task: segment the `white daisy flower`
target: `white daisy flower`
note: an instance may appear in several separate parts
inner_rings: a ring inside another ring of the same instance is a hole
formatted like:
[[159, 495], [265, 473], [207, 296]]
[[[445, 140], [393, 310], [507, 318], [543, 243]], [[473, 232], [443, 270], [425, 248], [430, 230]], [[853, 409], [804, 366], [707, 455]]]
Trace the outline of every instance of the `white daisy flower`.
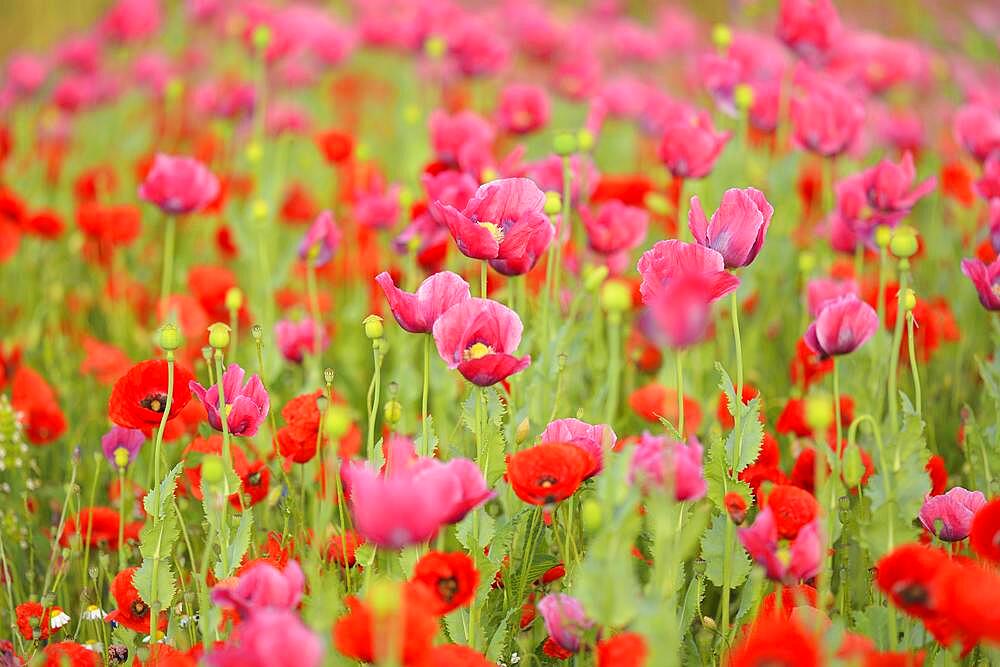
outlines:
[[50, 614], [50, 625], [52, 629], [57, 629], [63, 627], [71, 620], [69, 615], [59, 607], [52, 607]]
[[82, 619], [90, 621], [99, 621], [104, 619], [107, 614], [96, 605], [90, 605], [82, 612]]

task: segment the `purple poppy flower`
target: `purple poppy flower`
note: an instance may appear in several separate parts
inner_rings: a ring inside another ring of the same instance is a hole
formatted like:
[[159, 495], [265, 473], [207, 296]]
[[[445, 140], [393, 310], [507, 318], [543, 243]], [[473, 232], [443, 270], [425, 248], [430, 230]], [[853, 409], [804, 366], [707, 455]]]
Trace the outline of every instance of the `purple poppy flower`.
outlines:
[[[269, 397], [259, 376], [254, 375], [244, 384], [245, 371], [238, 364], [230, 364], [223, 375], [223, 386], [226, 404], [220, 411], [226, 415], [228, 430], [233, 435], [250, 437], [254, 435], [266, 417], [269, 409]], [[206, 388], [192, 380], [189, 385], [191, 391], [205, 407], [210, 425], [221, 432], [222, 428], [220, 413], [218, 384], [213, 384]]]

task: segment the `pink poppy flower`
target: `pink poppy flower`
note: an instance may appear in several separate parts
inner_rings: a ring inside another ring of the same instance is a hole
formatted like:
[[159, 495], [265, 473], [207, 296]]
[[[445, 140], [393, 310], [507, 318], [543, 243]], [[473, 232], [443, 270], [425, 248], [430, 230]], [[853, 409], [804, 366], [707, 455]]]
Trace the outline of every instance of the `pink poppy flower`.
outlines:
[[459, 495], [443, 521], [447, 524], [454, 524], [459, 522], [470, 512], [495, 497], [496, 493], [489, 488], [481, 470], [474, 461], [464, 458], [455, 458], [443, 463], [426, 457], [423, 461], [431, 461], [434, 466], [440, 466], [445, 472], [453, 477], [459, 483]]
[[152, 168], [139, 188], [139, 198], [156, 205], [167, 214], [178, 215], [199, 211], [209, 205], [218, 195], [220, 186], [219, 181], [202, 163], [193, 158], [157, 154]]
[[610, 425], [604, 424], [593, 425], [574, 418], [566, 418], [550, 422], [540, 436], [540, 442], [567, 443], [587, 451], [593, 461], [593, 468], [586, 474], [585, 479], [592, 477], [600, 472], [603, 468], [603, 459], [605, 450], [611, 451], [617, 441], [617, 437]]
[[355, 193], [354, 208], [354, 215], [359, 225], [366, 228], [383, 230], [393, 228], [401, 214], [400, 197], [400, 186], [396, 184], [387, 185], [379, 179], [372, 187]]
[[993, 311], [1000, 310], [1000, 257], [988, 265], [978, 259], [963, 259], [961, 265], [962, 271], [972, 282], [978, 294], [981, 304], [987, 309]]
[[[574, 206], [578, 205], [588, 200], [596, 187], [598, 183], [600, 175], [591, 158], [585, 155], [575, 154], [570, 157], [570, 199]], [[564, 189], [564, 173], [562, 157], [553, 154], [529, 164], [526, 175], [544, 191], [562, 194]]]
[[847, 294], [826, 303], [816, 318], [809, 326], [804, 336], [807, 346], [822, 358], [847, 354], [854, 351], [870, 339], [878, 329], [879, 323], [877, 314], [873, 308], [853, 294]]
[[833, 82], [815, 79], [809, 82], [806, 92], [792, 99], [791, 112], [796, 141], [808, 150], [825, 157], [833, 157], [847, 150], [857, 136], [864, 118], [864, 108], [861, 102], [841, 86]]
[[640, 290], [644, 303], [651, 303], [656, 295], [669, 285], [671, 281], [693, 274], [702, 280], [708, 289], [708, 293], [712, 300], [716, 300], [733, 292], [740, 284], [739, 279], [724, 270], [724, 257], [718, 252], [705, 246], [670, 239], [658, 242], [641, 256], [637, 267], [642, 279]]
[[441, 110], [435, 110], [428, 120], [431, 145], [437, 160], [451, 166], [457, 166], [465, 152], [477, 149], [481, 146], [492, 146], [495, 134], [489, 122], [471, 111], [465, 111], [450, 115]]
[[839, 280], [827, 278], [817, 278], [809, 281], [807, 285], [807, 294], [808, 310], [811, 317], [816, 318], [826, 304], [840, 297], [851, 294], [858, 295], [859, 291], [857, 283], [853, 280]]
[[117, 467], [116, 452], [120, 449], [125, 451], [128, 455], [127, 463], [131, 464], [136, 458], [146, 440], [144, 433], [140, 430], [121, 427], [115, 424], [101, 439], [102, 452], [110, 464]]
[[994, 252], [1000, 253], [1000, 197], [989, 200], [988, 218], [990, 233], [990, 240]]
[[301, 260], [307, 261], [313, 248], [316, 248], [316, 254], [313, 260], [315, 268], [321, 267], [328, 263], [339, 247], [342, 239], [342, 233], [335, 223], [332, 212], [325, 210], [318, 215], [305, 234], [299, 244], [298, 255]]
[[117, 42], [136, 42], [150, 37], [158, 31], [162, 21], [162, 13], [159, 0], [119, 0], [102, 19], [101, 28], [104, 35]]
[[470, 16], [449, 27], [446, 39], [449, 54], [462, 74], [468, 76], [484, 76], [498, 73], [506, 66], [510, 58], [510, 48], [502, 36], [493, 26], [477, 17]]
[[49, 66], [43, 58], [30, 54], [23, 53], [12, 56], [9, 60], [6, 67], [7, 83], [12, 86], [19, 94], [30, 95], [37, 91], [44, 83], [49, 73]]
[[[275, 328], [275, 336], [277, 345], [282, 355], [286, 360], [296, 363], [301, 363], [305, 355], [323, 351], [329, 343], [329, 338], [326, 332], [321, 330], [313, 319], [306, 317], [296, 322], [289, 320], [283, 320], [276, 323]], [[319, 342], [317, 345], [317, 335], [319, 335]]]
[[818, 518], [801, 527], [795, 539], [788, 545], [787, 554], [784, 558], [779, 555], [779, 538], [776, 520], [770, 507], [765, 507], [757, 516], [752, 526], [738, 529], [738, 538], [753, 560], [765, 568], [766, 574], [771, 579], [789, 586], [815, 577], [819, 570], [822, 558], [822, 545]]
[[869, 205], [877, 211], [884, 213], [908, 212], [918, 200], [936, 187], [937, 179], [933, 175], [914, 187], [915, 169], [912, 155], [908, 150], [898, 165], [888, 160], [883, 160], [863, 173], [863, 184]]
[[928, 496], [920, 510], [918, 517], [924, 528], [944, 541], [951, 542], [963, 540], [969, 535], [975, 515], [987, 502], [985, 495], [978, 491], [970, 491], [961, 487], [954, 487], [945, 493], [937, 496]]
[[542, 617], [546, 630], [553, 641], [566, 651], [576, 652], [580, 650], [581, 640], [585, 632], [595, 625], [587, 616], [580, 601], [573, 597], [562, 593], [550, 593], [541, 599], [537, 604], [537, 608]]
[[435, 274], [425, 279], [415, 293], [408, 293], [396, 287], [389, 273], [383, 272], [376, 276], [375, 280], [383, 290], [395, 319], [404, 330], [414, 333], [431, 333], [435, 322], [443, 313], [456, 304], [471, 298], [469, 284], [455, 273], [444, 271]]
[[1000, 113], [983, 104], [972, 104], [963, 107], [956, 113], [953, 124], [953, 129], [956, 140], [979, 162], [983, 162], [992, 154], [1000, 150]]
[[814, 66], [824, 63], [842, 29], [838, 14], [831, 0], [781, 0], [777, 31], [777, 37], [802, 59]]
[[653, 323], [657, 329], [655, 339], [673, 348], [684, 348], [699, 342], [705, 337], [711, 320], [711, 305], [716, 300], [715, 291], [708, 277], [696, 273], [685, 273], [673, 278], [649, 299], [644, 301]]
[[974, 183], [974, 188], [981, 198], [988, 201], [995, 200], [1000, 198], [1000, 151], [999, 150], [985, 160], [982, 177]]
[[712, 215], [711, 221], [707, 220], [698, 197], [692, 196], [688, 219], [691, 232], [698, 243], [716, 250], [722, 255], [727, 268], [744, 267], [752, 263], [760, 251], [774, 210], [761, 191], [752, 188], [743, 189], [729, 189], [724, 194], [718, 210]]
[[645, 209], [627, 205], [616, 199], [601, 204], [595, 213], [589, 208], [580, 209], [580, 216], [586, 231], [590, 249], [602, 255], [611, 256], [626, 253], [642, 244], [646, 237], [649, 221], [649, 216]]
[[281, 610], [294, 611], [300, 604], [304, 590], [305, 577], [297, 561], [291, 559], [282, 570], [269, 563], [262, 562], [255, 564], [234, 580], [223, 580], [212, 589], [211, 596], [212, 602], [221, 607], [235, 610], [241, 619], [245, 619], [264, 610]]
[[248, 665], [267, 665], [271, 667], [320, 667], [324, 656], [324, 646], [319, 637], [305, 626], [294, 612], [283, 609], [266, 609], [252, 615], [238, 626], [228, 643], [217, 645], [205, 658], [205, 662], [212, 667], [244, 667]]
[[549, 121], [551, 111], [549, 99], [544, 89], [539, 86], [523, 84], [512, 84], [507, 86], [501, 91], [497, 109], [498, 119], [498, 125], [507, 132], [514, 134], [523, 134], [535, 131], [545, 126]]
[[222, 426], [220, 412], [226, 415], [229, 434], [237, 436], [253, 437], [266, 417], [269, 409], [269, 396], [259, 376], [254, 375], [244, 384], [245, 371], [238, 364], [230, 364], [223, 375], [223, 383], [225, 407], [221, 408], [219, 398], [219, 386], [215, 384], [205, 387], [193, 380], [189, 383], [190, 390], [205, 408], [209, 423], [215, 430], [222, 431]]
[[491, 267], [505, 275], [520, 275], [531, 270], [547, 248], [554, 234], [553, 226], [543, 211], [546, 196], [531, 180], [523, 178], [498, 179], [482, 185], [461, 212], [447, 204], [437, 201], [432, 204], [430, 210], [435, 219], [448, 227], [460, 251], [471, 259], [489, 260]]
[[631, 482], [637, 482], [662, 487], [669, 485], [678, 501], [697, 500], [703, 497], [708, 490], [702, 467], [703, 448], [695, 437], [691, 436], [686, 444], [672, 440], [664, 436], [654, 436], [645, 431], [634, 449], [630, 465], [629, 478]]
[[730, 132], [716, 132], [707, 113], [702, 111], [692, 116], [678, 119], [670, 123], [664, 128], [659, 148], [659, 157], [675, 178], [694, 179], [703, 178], [711, 172], [717, 159], [731, 136]]
[[436, 320], [432, 330], [438, 352], [449, 368], [456, 369], [469, 381], [480, 386], [490, 386], [529, 367], [531, 356], [517, 357], [512, 354], [520, 343], [523, 327], [520, 319], [515, 312], [494, 301], [480, 298], [471, 298], [452, 307]]

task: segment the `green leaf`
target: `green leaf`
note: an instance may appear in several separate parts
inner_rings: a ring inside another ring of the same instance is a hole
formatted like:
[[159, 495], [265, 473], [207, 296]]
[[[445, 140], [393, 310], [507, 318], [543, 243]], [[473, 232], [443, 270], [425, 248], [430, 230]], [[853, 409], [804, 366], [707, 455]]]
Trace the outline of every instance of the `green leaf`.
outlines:
[[183, 463], [178, 463], [167, 474], [156, 488], [147, 493], [143, 501], [143, 505], [147, 515], [161, 518], [167, 515], [170, 502], [174, 495], [176, 480], [182, 468]]
[[[726, 440], [726, 460], [727, 468], [733, 471], [734, 476], [743, 470], [757, 459], [763, 437], [763, 426], [760, 421], [760, 400], [758, 395], [745, 405], [736, 396], [736, 390], [728, 374], [720, 363], [715, 364], [721, 375], [719, 387], [726, 393], [728, 410], [736, 423]], [[737, 461], [737, 449], [740, 453]]]
[[376, 547], [370, 543], [366, 543], [357, 547], [355, 554], [356, 563], [364, 567], [370, 567], [374, 561], [376, 553]]
[[511, 608], [497, 625], [495, 630], [487, 646], [486, 655], [487, 659], [494, 662], [500, 657], [505, 645], [510, 621], [516, 614], [519, 620], [522, 607], [516, 605]]
[[426, 428], [428, 436], [429, 446], [423, 442], [423, 427], [420, 427], [419, 434], [416, 439], [416, 450], [423, 456], [432, 456], [439, 444], [439, 440], [435, 430], [435, 427], [432, 414], [426, 416], [427, 423]]
[[[170, 561], [165, 558], [154, 567], [157, 561], [152, 558], [145, 558], [140, 566], [133, 575], [133, 584], [142, 600], [151, 607], [158, 606], [161, 610], [169, 607], [175, 594], [175, 580]], [[156, 572], [154, 581], [154, 568]]]
[[724, 498], [726, 493], [735, 492], [740, 494], [746, 502], [748, 507], [752, 505], [754, 501], [752, 491], [749, 485], [739, 480], [734, 480], [729, 477], [725, 446], [718, 434], [714, 434], [710, 443], [705, 465], [705, 474], [707, 485], [707, 496], [719, 511], [725, 512]]
[[[725, 541], [726, 527], [729, 522], [727, 515], [717, 515], [713, 520], [710, 527], [704, 534], [701, 541], [702, 558], [706, 563], [706, 575], [711, 582], [720, 587], [724, 585], [723, 578], [723, 568], [725, 549]], [[729, 573], [729, 588], [739, 587], [744, 582], [751, 570], [751, 561], [736, 536], [733, 529]]]
[[214, 572], [217, 578], [221, 580], [231, 576], [241, 562], [249, 547], [253, 523], [253, 513], [249, 509], [241, 514], [240, 522], [233, 539], [230, 543], [228, 549], [228, 570], [224, 567], [221, 558], [214, 567]]

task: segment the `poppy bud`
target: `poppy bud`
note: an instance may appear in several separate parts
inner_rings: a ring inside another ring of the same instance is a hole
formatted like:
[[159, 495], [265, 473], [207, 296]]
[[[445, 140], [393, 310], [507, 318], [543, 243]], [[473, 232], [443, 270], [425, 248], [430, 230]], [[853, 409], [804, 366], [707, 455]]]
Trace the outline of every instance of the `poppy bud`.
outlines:
[[252, 164], [257, 164], [261, 159], [263, 155], [263, 150], [261, 146], [258, 142], [250, 142], [245, 150], [245, 155], [248, 162]]
[[269, 26], [263, 25], [259, 25], [254, 30], [252, 34], [252, 40], [254, 48], [261, 51], [267, 49], [271, 41], [272, 35]]
[[917, 298], [915, 292], [911, 289], [907, 289], [903, 299], [904, 307], [906, 311], [912, 311], [915, 307], [917, 303]]
[[203, 459], [201, 469], [202, 479], [210, 485], [218, 484], [223, 478], [223, 466], [220, 457], [215, 455], [208, 455]]
[[816, 265], [816, 258], [812, 253], [806, 252], [801, 252], [798, 258], [798, 263], [799, 271], [804, 274], [808, 274], [812, 272]]
[[383, 414], [385, 419], [389, 424], [393, 425], [399, 422], [402, 410], [401, 405], [398, 400], [390, 400], [383, 406]]
[[717, 626], [715, 621], [711, 617], [705, 616], [702, 619], [702, 625], [710, 630], [715, 630]]
[[229, 326], [220, 322], [216, 322], [208, 327], [209, 335], [209, 345], [216, 350], [222, 349], [228, 346], [230, 342], [230, 334], [231, 330]]
[[228, 311], [237, 311], [243, 306], [243, 292], [237, 287], [230, 287], [225, 294], [225, 304]]
[[175, 325], [169, 323], [162, 326], [159, 332], [159, 344], [162, 349], [166, 351], [173, 351], [180, 347], [181, 343], [181, 336], [179, 330]]
[[574, 153], [577, 149], [577, 137], [571, 133], [565, 132], [561, 132], [554, 137], [553, 142], [553, 150], [557, 155], [565, 157]]
[[324, 432], [330, 437], [334, 439], [338, 439], [346, 435], [350, 428], [351, 424], [351, 415], [346, 407], [335, 405], [331, 405], [327, 411], [323, 421]]
[[593, 133], [587, 128], [580, 129], [577, 134], [577, 143], [581, 151], [588, 152], [593, 148], [595, 140]]
[[913, 228], [906, 226], [902, 226], [897, 228], [892, 236], [889, 247], [893, 255], [901, 259], [907, 259], [915, 254], [918, 249], [917, 233]]
[[750, 109], [754, 101], [754, 95], [752, 87], [747, 84], [739, 84], [734, 87], [733, 95], [734, 103], [738, 109], [745, 112]]
[[546, 197], [544, 207], [544, 213], [551, 216], [560, 213], [561, 209], [561, 197], [559, 193], [550, 191], [545, 193]]
[[263, 327], [259, 324], [254, 324], [251, 328], [251, 335], [255, 341], [261, 341], [263, 333]]
[[525, 417], [518, 425], [515, 432], [515, 442], [519, 445], [523, 443], [528, 437], [530, 429], [530, 422], [528, 417]]
[[587, 267], [584, 271], [584, 286], [587, 291], [595, 291], [603, 284], [608, 275], [609, 271], [607, 267], [602, 265], [595, 267]]
[[727, 50], [732, 41], [732, 32], [729, 26], [725, 24], [715, 24], [712, 29], [711, 37], [714, 45], [721, 51]]
[[168, 81], [164, 91], [166, 99], [169, 101], [176, 101], [182, 97], [184, 90], [184, 83], [182, 78], [173, 78]]
[[593, 533], [600, 529], [603, 522], [603, 510], [599, 502], [591, 498], [589, 498], [583, 502], [581, 509], [581, 520], [584, 530], [588, 533]]
[[834, 409], [831, 401], [828, 396], [818, 397], [815, 396], [805, 399], [805, 420], [808, 426], [815, 432], [821, 432], [825, 429], [833, 422], [834, 416]]
[[426, 39], [424, 45], [424, 50], [427, 55], [432, 58], [437, 59], [442, 57], [447, 49], [447, 45], [444, 39], [439, 36], [431, 36]]
[[366, 317], [362, 322], [366, 337], [372, 340], [383, 338], [384, 333], [383, 318], [373, 314]]
[[743, 496], [735, 492], [730, 492], [724, 495], [724, 504], [728, 515], [735, 525], [741, 525], [746, 518], [747, 510], [747, 504]]
[[845, 484], [850, 488], [858, 486], [863, 478], [865, 471], [865, 467], [861, 455], [860, 450], [856, 443], [849, 442], [843, 453], [842, 468], [842, 477]]
[[261, 221], [267, 218], [269, 214], [269, 207], [267, 202], [262, 199], [256, 199], [251, 206], [251, 215], [253, 219]]
[[609, 281], [604, 284], [601, 293], [601, 300], [602, 306], [608, 313], [622, 313], [627, 311], [631, 307], [632, 301], [632, 295], [627, 285], [619, 281]]
[[124, 469], [128, 465], [130, 456], [128, 450], [123, 447], [120, 447], [114, 450], [114, 461], [116, 466], [120, 469]]
[[885, 225], [878, 225], [875, 230], [874, 239], [879, 248], [886, 248], [889, 246], [892, 236], [892, 229]]
[[372, 583], [370, 595], [370, 602], [372, 610], [375, 616], [384, 618], [392, 614], [398, 610], [400, 606], [400, 589], [399, 584], [387, 579], [380, 579]]

